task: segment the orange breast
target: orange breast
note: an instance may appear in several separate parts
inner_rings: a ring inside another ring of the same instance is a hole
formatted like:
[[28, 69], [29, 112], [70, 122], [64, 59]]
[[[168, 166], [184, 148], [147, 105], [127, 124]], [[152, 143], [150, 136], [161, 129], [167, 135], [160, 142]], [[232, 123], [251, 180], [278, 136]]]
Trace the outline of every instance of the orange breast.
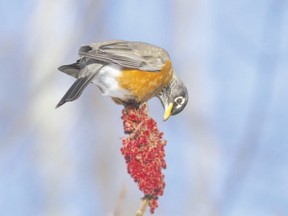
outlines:
[[173, 72], [172, 68], [171, 63], [170, 61], [166, 61], [161, 70], [162, 71], [156, 72], [135, 70], [131, 70], [127, 69], [122, 71], [121, 75], [118, 79], [119, 83], [122, 88], [130, 90], [135, 97], [135, 99], [139, 102], [141, 102], [146, 101], [155, 96], [158, 95], [162, 88], [168, 84], [172, 78]]

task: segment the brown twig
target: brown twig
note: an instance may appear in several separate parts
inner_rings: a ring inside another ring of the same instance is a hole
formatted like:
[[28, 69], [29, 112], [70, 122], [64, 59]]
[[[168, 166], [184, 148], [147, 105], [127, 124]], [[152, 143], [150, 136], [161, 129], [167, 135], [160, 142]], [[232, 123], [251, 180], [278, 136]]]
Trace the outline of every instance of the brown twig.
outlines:
[[139, 209], [137, 210], [136, 215], [137, 216], [143, 216], [145, 212], [146, 208], [147, 207], [149, 203], [149, 199], [145, 197], [141, 199], [141, 205]]

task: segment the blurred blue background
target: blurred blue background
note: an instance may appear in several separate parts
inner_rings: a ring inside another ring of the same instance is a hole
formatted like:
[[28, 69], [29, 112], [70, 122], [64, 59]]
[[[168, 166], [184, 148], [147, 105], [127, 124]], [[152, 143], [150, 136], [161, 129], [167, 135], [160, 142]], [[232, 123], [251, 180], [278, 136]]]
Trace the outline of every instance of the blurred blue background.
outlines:
[[119, 216], [134, 215], [140, 204], [141, 193], [126, 171], [126, 165], [120, 151], [122, 135], [121, 107], [115, 105], [108, 97], [102, 97], [96, 86], [90, 85], [78, 100], [55, 110], [55, 106], [74, 80], [56, 70], [59, 65], [75, 62], [80, 45], [110, 39], [121, 39], [147, 42], [159, 45], [169, 51], [175, 70], [188, 86], [190, 101], [183, 112], [166, 122], [162, 121], [163, 110], [157, 98], [149, 102], [151, 114], [157, 121], [168, 142], [166, 149], [167, 168], [164, 172], [166, 183], [165, 193], [160, 199], [155, 215], [240, 216], [277, 216], [288, 215], [288, 138], [287, 134], [288, 106], [288, 2], [284, 0], [221, 0], [217, 1], [207, 0], [182, 1], [170, 0], [126, 0], [120, 1], [66, 0], [50, 1], [46, 0], [10, 1], [1, 0], [0, 5], [1, 81], [0, 132], [0, 215], [7, 216], [81, 216], [100, 215]]

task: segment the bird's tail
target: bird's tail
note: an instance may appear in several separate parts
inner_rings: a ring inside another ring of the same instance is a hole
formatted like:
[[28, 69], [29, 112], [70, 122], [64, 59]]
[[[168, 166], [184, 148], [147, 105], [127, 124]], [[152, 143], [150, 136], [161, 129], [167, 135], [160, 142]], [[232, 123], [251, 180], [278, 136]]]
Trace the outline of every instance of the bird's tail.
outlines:
[[77, 78], [81, 69], [79, 63], [79, 61], [76, 62], [72, 64], [60, 66], [58, 69], [59, 70], [62, 72], [67, 74], [75, 78]]
[[85, 77], [77, 79], [73, 84], [62, 98], [58, 104], [57, 103], [56, 108], [60, 107], [62, 105], [67, 102], [72, 101], [73, 101], [79, 98], [86, 86], [92, 81], [94, 76], [88, 76], [90, 77]]
[[[72, 101], [73, 101], [79, 98], [83, 91], [89, 83], [93, 81], [94, 77], [98, 74], [99, 70], [104, 66], [99, 64], [95, 64], [92, 66], [94, 66], [93, 70], [88, 70], [88, 68], [86, 67], [78, 73], [76, 77], [78, 77], [78, 78], [69, 89], [56, 106], [56, 108], [60, 107], [62, 105], [67, 102]], [[58, 69], [62, 71], [64, 71], [63, 72], [75, 77], [75, 73], [73, 73], [77, 70], [73, 68], [77, 67], [73, 64], [70, 65], [62, 66]]]

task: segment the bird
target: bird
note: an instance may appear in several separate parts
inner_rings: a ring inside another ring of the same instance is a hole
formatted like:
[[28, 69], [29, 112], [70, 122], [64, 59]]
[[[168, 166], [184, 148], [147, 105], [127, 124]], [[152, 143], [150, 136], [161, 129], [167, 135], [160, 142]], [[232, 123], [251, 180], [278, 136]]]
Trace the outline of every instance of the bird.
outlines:
[[139, 105], [154, 97], [159, 98], [164, 110], [164, 122], [172, 115], [175, 115], [181, 112], [187, 104], [188, 100], [188, 95], [187, 88], [174, 72], [168, 52], [162, 48], [148, 43], [135, 41], [115, 40], [110, 40], [81, 46], [78, 53], [80, 58], [74, 63], [61, 66], [57, 69], [77, 79], [55, 107], [57, 108], [68, 102], [73, 101], [79, 98], [85, 88], [91, 83], [95, 84], [99, 88], [103, 95], [111, 97], [114, 102], [125, 106], [130, 104]]

